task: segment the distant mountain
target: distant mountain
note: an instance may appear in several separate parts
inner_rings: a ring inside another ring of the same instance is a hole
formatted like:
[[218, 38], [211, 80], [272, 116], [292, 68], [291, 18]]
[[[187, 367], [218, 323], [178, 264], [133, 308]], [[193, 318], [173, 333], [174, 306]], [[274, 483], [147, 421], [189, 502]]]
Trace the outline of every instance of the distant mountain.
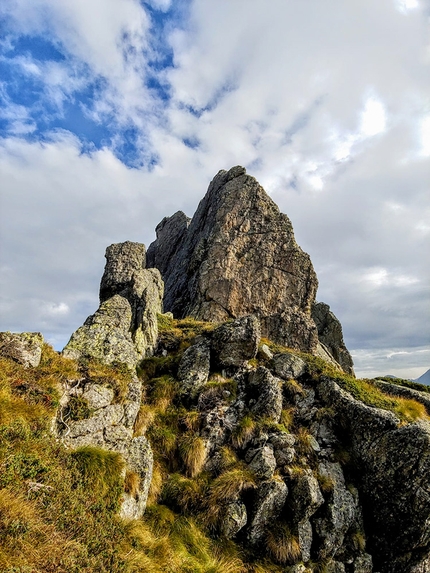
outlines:
[[414, 381], [418, 383], [426, 385], [430, 385], [430, 369], [425, 372], [425, 373], [415, 380]]

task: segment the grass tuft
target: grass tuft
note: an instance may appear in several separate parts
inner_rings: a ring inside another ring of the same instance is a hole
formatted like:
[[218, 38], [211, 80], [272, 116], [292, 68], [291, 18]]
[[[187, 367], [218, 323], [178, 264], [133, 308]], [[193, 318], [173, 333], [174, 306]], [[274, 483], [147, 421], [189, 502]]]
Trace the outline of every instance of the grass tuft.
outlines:
[[136, 472], [127, 470], [124, 481], [124, 491], [133, 497], [137, 498], [139, 492], [140, 486], [140, 481], [141, 483], [140, 477]]
[[234, 430], [232, 434], [232, 442], [234, 447], [243, 447], [249, 440], [252, 436], [256, 427], [256, 423], [254, 419], [249, 415], [245, 415], [240, 421]]
[[205, 442], [201, 437], [191, 432], [188, 432], [182, 436], [179, 442], [179, 452], [184, 465], [187, 476], [192, 478], [202, 471], [207, 457], [207, 452]]
[[281, 564], [294, 564], [300, 559], [301, 555], [300, 545], [297, 536], [293, 535], [289, 527], [284, 524], [278, 524], [268, 530], [266, 537], [267, 549], [269, 553], [275, 561]]

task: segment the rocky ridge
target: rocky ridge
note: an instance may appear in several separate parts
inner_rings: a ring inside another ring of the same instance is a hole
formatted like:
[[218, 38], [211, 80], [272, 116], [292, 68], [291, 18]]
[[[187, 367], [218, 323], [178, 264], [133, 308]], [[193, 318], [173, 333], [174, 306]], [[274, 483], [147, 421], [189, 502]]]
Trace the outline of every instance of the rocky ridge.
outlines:
[[[397, 393], [383, 384], [355, 380], [340, 325], [327, 305], [314, 302], [317, 282], [309, 257], [296, 245], [291, 224], [252, 177], [239, 167], [217, 174], [192, 220], [180, 213], [163, 220], [157, 228], [157, 239], [146, 252], [144, 245], [128, 242], [110, 246], [100, 289], [100, 307], [72, 337], [62, 354], [80, 361], [81, 377], [64, 381], [62, 397], [53, 426], [54, 435], [70, 448], [94, 445], [122, 454], [126, 462], [125, 476], [136, 475], [136, 487], [122, 495], [121, 516], [134, 519], [143, 517], [147, 502], [168, 507], [176, 515], [195, 519], [214, 536], [230, 540], [240, 547], [251, 571], [255, 560], [265, 559], [270, 570], [288, 573], [424, 573], [430, 570], [430, 432], [428, 398], [417, 391]], [[26, 333], [20, 348], [19, 337], [0, 346], [14, 360], [28, 360], [25, 350], [29, 337]], [[166, 315], [162, 313], [163, 284], [160, 273], [166, 284], [164, 300]], [[112, 364], [122, 375], [113, 380]], [[93, 364], [109, 365], [109, 372]]]

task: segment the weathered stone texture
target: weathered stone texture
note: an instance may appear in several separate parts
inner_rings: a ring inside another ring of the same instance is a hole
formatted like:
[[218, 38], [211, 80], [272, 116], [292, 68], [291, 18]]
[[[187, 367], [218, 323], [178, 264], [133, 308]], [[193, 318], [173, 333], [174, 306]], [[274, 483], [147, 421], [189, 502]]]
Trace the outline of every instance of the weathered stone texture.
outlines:
[[199, 389], [207, 383], [210, 369], [210, 344], [206, 339], [202, 339], [195, 344], [189, 347], [184, 353], [181, 359], [178, 370], [178, 376], [180, 391], [181, 394], [190, 398], [194, 398]]
[[11, 359], [20, 364], [26, 367], [37, 367], [40, 363], [44, 341], [43, 336], [39, 333], [26, 332], [20, 333], [0, 332], [0, 356]]
[[319, 302], [312, 305], [312, 317], [318, 329], [318, 337], [323, 346], [346, 373], [354, 375], [353, 365], [353, 361], [351, 356], [345, 345], [343, 337], [342, 327], [339, 321], [334, 314], [330, 311], [330, 307], [326, 303]]
[[163, 276], [169, 268], [171, 261], [175, 256], [183, 241], [186, 235], [190, 220], [183, 212], [179, 211], [172, 216], [164, 218], [156, 227], [156, 240], [149, 246], [147, 254], [147, 264], [148, 268], [158, 268]]
[[127, 298], [128, 293], [133, 290], [134, 277], [146, 268], [146, 250], [143, 244], [127, 241], [123, 243], [111, 244], [106, 250], [106, 263], [100, 286], [100, 302], [107, 300], [117, 294], [122, 294]]
[[145, 246], [138, 243], [126, 242], [112, 245], [106, 249], [106, 264], [100, 287], [100, 307], [73, 335], [63, 351], [64, 355], [78, 360], [84, 358], [94, 358], [105, 364], [126, 363], [132, 370], [142, 358], [152, 354], [156, 344], [158, 335], [157, 314], [162, 312], [162, 302], [164, 287], [159, 271], [155, 269], [145, 269]]
[[250, 395], [254, 397], [249, 401], [250, 409], [256, 416], [270, 420], [277, 423], [280, 419], [282, 408], [282, 396], [281, 381], [272, 375], [268, 369], [264, 367], [259, 367], [258, 369], [249, 373], [248, 377], [247, 388]]
[[211, 345], [215, 363], [223, 367], [238, 366], [242, 366], [244, 362], [253, 358], [256, 356], [260, 339], [260, 325], [258, 319], [254, 316], [246, 316], [221, 325], [213, 333]]
[[[254, 178], [246, 174], [245, 168], [237, 166], [228, 171], [220, 171], [211, 183], [190, 224], [181, 213], [161, 222], [157, 232], [157, 240], [149, 248], [151, 262], [161, 270], [166, 285], [165, 308], [179, 317], [190, 315], [203, 320], [218, 321], [254, 314], [266, 319], [267, 331], [262, 331], [279, 341], [312, 351], [317, 343], [316, 327], [310, 318], [310, 311], [315, 298], [317, 280], [309, 257], [297, 245], [290, 220], [278, 208]], [[279, 331], [272, 316], [286, 313], [282, 321], [301, 320], [301, 328], [296, 337], [291, 324]]]
[[257, 490], [248, 531], [248, 539], [251, 545], [255, 545], [263, 540], [266, 530], [269, 524], [273, 524], [273, 522], [279, 515], [285, 503], [288, 492], [288, 488], [284, 482], [274, 478], [262, 482]]
[[[115, 393], [109, 385], [108, 381], [104, 384], [96, 383], [89, 379], [84, 378], [77, 381], [71, 381], [64, 384], [64, 390], [54, 427], [55, 433], [67, 447], [74, 449], [83, 446], [90, 445], [121, 453], [125, 460], [127, 469], [138, 474], [140, 481], [138, 492], [133, 496], [124, 492], [121, 502], [120, 516], [130, 519], [140, 518], [144, 512], [152, 477], [153, 463], [152, 451], [149, 443], [144, 436], [133, 437], [133, 426], [141, 404], [142, 384], [135, 376], [129, 384], [126, 398], [120, 403], [116, 403]], [[81, 419], [73, 419], [71, 408], [72, 401], [77, 398], [83, 400], [87, 403], [89, 410], [88, 417]]]
[[77, 360], [88, 358], [93, 358], [105, 364], [122, 363], [134, 368], [139, 359], [130, 331], [132, 318], [132, 313], [130, 304], [123, 296], [116, 295], [102, 303], [97, 311], [86, 319], [85, 323], [75, 331], [63, 351], [63, 356]]
[[365, 526], [369, 539], [369, 549], [374, 559], [375, 570], [385, 573], [411, 573], [415, 570], [420, 571], [421, 564], [428, 560], [430, 553], [430, 423], [422, 421], [402, 426], [399, 419], [391, 412], [371, 407], [356, 400], [331, 380], [323, 379], [318, 390], [324, 402], [334, 408], [343, 424], [343, 431], [349, 438], [351, 455], [359, 477], [358, 487], [362, 496]]

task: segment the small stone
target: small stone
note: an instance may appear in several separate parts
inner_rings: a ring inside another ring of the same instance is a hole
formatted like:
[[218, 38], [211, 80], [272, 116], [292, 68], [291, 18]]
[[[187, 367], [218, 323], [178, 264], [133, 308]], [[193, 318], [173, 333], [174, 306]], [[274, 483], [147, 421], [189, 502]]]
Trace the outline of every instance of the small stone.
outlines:
[[186, 395], [191, 398], [195, 396], [200, 388], [207, 384], [210, 367], [210, 343], [204, 339], [189, 347], [184, 353], [181, 359], [178, 370], [178, 377], [181, 394]]
[[39, 333], [24, 332], [22, 333], [0, 332], [0, 356], [11, 359], [27, 368], [28, 367], [37, 367], [40, 363], [44, 341], [43, 336]]
[[244, 503], [238, 500], [231, 503], [227, 506], [221, 528], [222, 533], [226, 538], [230, 539], [234, 538], [239, 531], [246, 525], [247, 521], [247, 512]]
[[272, 446], [265, 446], [256, 450], [251, 450], [249, 457], [247, 454], [246, 459], [251, 459], [249, 465], [249, 469], [254, 472], [257, 477], [261, 479], [268, 479], [272, 477], [276, 468], [276, 460], [274, 455]]
[[214, 354], [215, 362], [224, 367], [239, 366], [243, 365], [245, 361], [252, 359], [256, 356], [260, 339], [260, 327], [258, 319], [254, 316], [247, 316], [224, 324], [219, 327], [214, 331], [212, 339], [212, 349]]
[[265, 344], [263, 344], [259, 347], [257, 356], [262, 359], [265, 360], [270, 360], [273, 358], [273, 354], [270, 350], [268, 346]]
[[87, 384], [83, 392], [82, 396], [87, 402], [90, 408], [97, 409], [105, 407], [111, 404], [113, 400], [114, 396], [114, 392], [111, 388], [97, 384]]
[[307, 365], [302, 359], [294, 354], [286, 352], [287, 353], [280, 353], [273, 356], [271, 363], [271, 367], [276, 375], [285, 380], [296, 379], [303, 375], [307, 370]]
[[311, 517], [319, 508], [324, 502], [324, 498], [320, 490], [318, 482], [310, 471], [308, 473], [300, 474], [294, 479], [290, 485], [291, 494], [289, 500], [289, 504], [293, 518], [296, 522], [300, 522]]
[[267, 418], [277, 423], [279, 422], [282, 410], [282, 392], [281, 381], [273, 376], [267, 368], [263, 367], [259, 367], [258, 369], [249, 373], [247, 385], [247, 391], [251, 394], [256, 397], [256, 401], [251, 405], [251, 411], [258, 416]]
[[248, 533], [248, 539], [251, 545], [254, 545], [261, 541], [265, 534], [265, 530], [269, 524], [272, 524], [279, 515], [284, 505], [288, 493], [288, 489], [285, 483], [279, 479], [272, 478], [272, 479], [261, 483], [257, 491], [252, 516]]

